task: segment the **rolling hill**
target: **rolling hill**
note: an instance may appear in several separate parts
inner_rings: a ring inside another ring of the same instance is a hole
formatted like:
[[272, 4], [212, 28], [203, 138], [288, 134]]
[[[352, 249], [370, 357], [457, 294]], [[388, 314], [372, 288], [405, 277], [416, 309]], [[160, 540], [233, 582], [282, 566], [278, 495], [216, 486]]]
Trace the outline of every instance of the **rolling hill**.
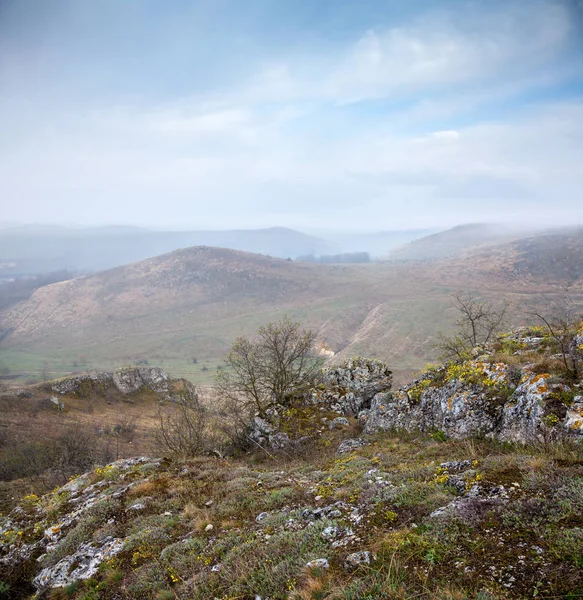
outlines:
[[198, 382], [208, 382], [236, 335], [251, 335], [259, 325], [286, 314], [318, 332], [319, 339], [336, 353], [335, 361], [357, 354], [385, 359], [395, 371], [398, 379], [403, 380], [436, 356], [434, 345], [438, 331], [448, 331], [453, 321], [450, 296], [454, 290], [468, 290], [496, 300], [509, 299], [513, 324], [521, 324], [529, 310], [546, 309], [563, 297], [563, 285], [570, 284], [573, 303], [582, 305], [583, 229], [554, 232], [468, 250], [453, 258], [426, 262], [384, 263], [353, 265], [308, 264], [237, 251], [206, 247], [192, 247], [128, 265], [40, 288], [29, 299], [0, 314], [0, 329], [6, 332], [0, 346], [0, 364], [12, 374], [60, 374], [89, 368], [110, 369], [123, 365], [146, 361]]
[[285, 258], [308, 254], [318, 254], [330, 251], [330, 244], [320, 239], [291, 229], [280, 227], [252, 230], [198, 231], [154, 231], [133, 227], [99, 227], [89, 228], [41, 227], [11, 227], [0, 229], [0, 275], [23, 274], [33, 274], [64, 269], [80, 272], [85, 272], [111, 268], [155, 256], [181, 248], [202, 245], [228, 248]]
[[476, 223], [460, 225], [453, 228], [416, 239], [398, 248], [390, 249], [387, 258], [391, 260], [435, 260], [453, 257], [465, 251], [483, 246], [499, 244], [528, 236], [534, 234], [525, 230], [505, 225]]

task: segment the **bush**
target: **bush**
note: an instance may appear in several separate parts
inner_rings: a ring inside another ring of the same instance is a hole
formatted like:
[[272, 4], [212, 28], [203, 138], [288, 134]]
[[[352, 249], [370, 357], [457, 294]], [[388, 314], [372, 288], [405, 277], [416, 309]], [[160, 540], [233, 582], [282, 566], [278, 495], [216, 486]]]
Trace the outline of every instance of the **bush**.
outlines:
[[456, 321], [456, 333], [452, 336], [441, 335], [437, 347], [441, 352], [442, 358], [448, 360], [464, 361], [470, 358], [470, 351], [476, 346], [485, 344], [492, 340], [495, 333], [499, 331], [503, 323], [508, 307], [507, 303], [497, 307], [490, 302], [477, 297], [470, 293], [457, 292], [453, 297], [458, 317]]
[[65, 484], [71, 475], [82, 473], [90, 469], [96, 464], [104, 464], [116, 458], [109, 446], [101, 440], [89, 429], [78, 426], [67, 430], [57, 438], [40, 442], [19, 442], [8, 444], [3, 453], [0, 463], [0, 481], [10, 481], [26, 477], [36, 477], [40, 475], [46, 475], [48, 486], [56, 483]]
[[208, 411], [200, 405], [198, 392], [192, 397], [185, 397], [173, 404], [170, 412], [160, 409], [158, 427], [156, 434], [156, 443], [163, 452], [173, 456], [184, 458], [194, 456], [210, 448], [212, 437], [210, 433], [210, 420]]

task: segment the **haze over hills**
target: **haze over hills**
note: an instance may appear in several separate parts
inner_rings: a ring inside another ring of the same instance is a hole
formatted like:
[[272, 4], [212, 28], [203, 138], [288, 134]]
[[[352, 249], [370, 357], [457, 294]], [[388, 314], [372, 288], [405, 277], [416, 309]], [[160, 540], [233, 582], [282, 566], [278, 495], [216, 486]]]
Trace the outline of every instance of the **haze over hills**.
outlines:
[[390, 249], [387, 258], [391, 260], [432, 260], [456, 256], [465, 250], [488, 244], [496, 244], [526, 237], [535, 233], [535, 228], [527, 228], [509, 225], [488, 223], [474, 223], [461, 225], [413, 240], [398, 248]]
[[15, 374], [38, 371], [43, 367], [56, 374], [90, 367], [109, 368], [141, 360], [163, 365], [174, 374], [205, 381], [218, 364], [236, 335], [252, 333], [261, 324], [285, 314], [318, 331], [319, 339], [336, 353], [336, 360], [357, 354], [382, 358], [404, 379], [437, 355], [433, 344], [439, 332], [452, 326], [451, 293], [457, 289], [469, 290], [497, 300], [508, 299], [514, 305], [511, 314], [514, 324], [521, 322], [527, 309], [547, 308], [562, 295], [562, 286], [570, 283], [574, 302], [582, 305], [583, 228], [543, 234], [467, 250], [456, 257], [429, 262], [379, 263], [356, 265], [328, 265], [301, 263], [231, 250], [203, 247], [195, 247], [37, 289], [30, 299], [0, 314], [0, 324], [5, 336], [0, 345], [0, 362]]
[[0, 274], [33, 274], [64, 269], [85, 272], [106, 269], [144, 259], [185, 247], [200, 245], [216, 246], [286, 258], [307, 254], [319, 254], [331, 250], [325, 241], [291, 229], [280, 227], [252, 230], [198, 231], [157, 231], [125, 226], [84, 228], [76, 228], [57, 226], [27, 226], [23, 227], [10, 227], [0, 230], [0, 263], [5, 265]]
[[368, 252], [373, 256], [379, 258], [384, 257], [390, 251], [410, 242], [432, 234], [437, 230], [427, 229], [413, 229], [391, 230], [364, 232], [321, 230], [305, 231], [324, 240], [339, 251], [344, 252]]
[[263, 229], [180, 231], [160, 231], [130, 226], [77, 227], [59, 225], [19, 225], [6, 223], [0, 226], [0, 278], [22, 275], [33, 275], [66, 269], [73, 272], [84, 273], [111, 268], [152, 257], [182, 248], [203, 245], [256, 253], [282, 258], [296, 258], [302, 256], [315, 256], [355, 252], [367, 252], [374, 257], [383, 256], [391, 249], [427, 234], [431, 230], [404, 230], [372, 232], [361, 232], [318, 230], [316, 234], [307, 233], [284, 227], [274, 227]]

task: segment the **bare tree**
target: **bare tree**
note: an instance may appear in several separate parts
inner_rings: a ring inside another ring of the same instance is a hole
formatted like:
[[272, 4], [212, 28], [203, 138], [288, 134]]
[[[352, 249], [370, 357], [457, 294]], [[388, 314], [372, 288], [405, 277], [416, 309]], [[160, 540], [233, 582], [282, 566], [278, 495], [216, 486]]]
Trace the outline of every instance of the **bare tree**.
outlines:
[[456, 321], [456, 333], [452, 336], [441, 335], [437, 347], [441, 350], [443, 358], [452, 359], [464, 359], [467, 355], [468, 351], [477, 346], [488, 343], [503, 325], [508, 308], [508, 303], [504, 302], [498, 306], [489, 301], [476, 296], [468, 292], [456, 292], [453, 297], [458, 317]]
[[581, 323], [581, 314], [576, 313], [572, 287], [572, 281], [561, 286], [562, 293], [558, 301], [552, 304], [544, 311], [537, 311], [529, 313], [543, 322], [550, 336], [555, 342], [561, 358], [566, 375], [574, 380], [578, 380], [583, 374], [583, 349], [580, 339], [581, 333], [577, 330]]
[[301, 328], [300, 324], [285, 317], [279, 321], [270, 323], [259, 328], [256, 337], [252, 340], [242, 337], [236, 339], [225, 361], [225, 368], [216, 373], [216, 393], [222, 401], [246, 411], [253, 411], [263, 415], [268, 407], [274, 404], [286, 404], [313, 379], [322, 362], [313, 353], [315, 333]]
[[198, 394], [192, 396], [185, 397], [169, 406], [165, 413], [161, 407], [158, 413], [158, 426], [156, 434], [156, 441], [159, 448], [163, 451], [172, 455], [183, 458], [197, 455], [206, 449], [206, 445], [209, 423], [209, 416], [207, 410], [199, 404]]

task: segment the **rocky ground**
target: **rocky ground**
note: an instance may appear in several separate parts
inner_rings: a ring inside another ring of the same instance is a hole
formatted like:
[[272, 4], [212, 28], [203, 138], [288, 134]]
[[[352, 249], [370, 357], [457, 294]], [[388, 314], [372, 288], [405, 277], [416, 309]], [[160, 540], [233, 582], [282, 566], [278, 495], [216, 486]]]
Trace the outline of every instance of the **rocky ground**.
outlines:
[[345, 600], [395, 598], [471, 598], [578, 597], [583, 591], [583, 451], [567, 444], [524, 448], [488, 441], [440, 441], [429, 436], [385, 433], [365, 437], [360, 446], [338, 454], [341, 431], [327, 431], [311, 456], [277, 460], [260, 454], [234, 459], [203, 458], [179, 464], [143, 458], [122, 461], [96, 469], [43, 497], [29, 496], [1, 522], [3, 597], [98, 598], [272, 598], [336, 598]]
[[564, 372], [552, 338], [542, 330], [530, 329], [509, 334], [461, 361], [427, 370], [413, 384], [391, 392], [391, 372], [381, 363], [358, 358], [322, 373], [321, 382], [302, 399], [257, 418], [252, 433], [258, 447], [254, 451], [226, 458], [203, 456], [185, 462], [137, 457], [98, 467], [43, 496], [29, 495], [0, 522], [0, 598], [131, 599], [332, 599], [353, 600], [414, 599], [576, 598], [583, 595], [583, 447], [581, 443], [581, 383]]

